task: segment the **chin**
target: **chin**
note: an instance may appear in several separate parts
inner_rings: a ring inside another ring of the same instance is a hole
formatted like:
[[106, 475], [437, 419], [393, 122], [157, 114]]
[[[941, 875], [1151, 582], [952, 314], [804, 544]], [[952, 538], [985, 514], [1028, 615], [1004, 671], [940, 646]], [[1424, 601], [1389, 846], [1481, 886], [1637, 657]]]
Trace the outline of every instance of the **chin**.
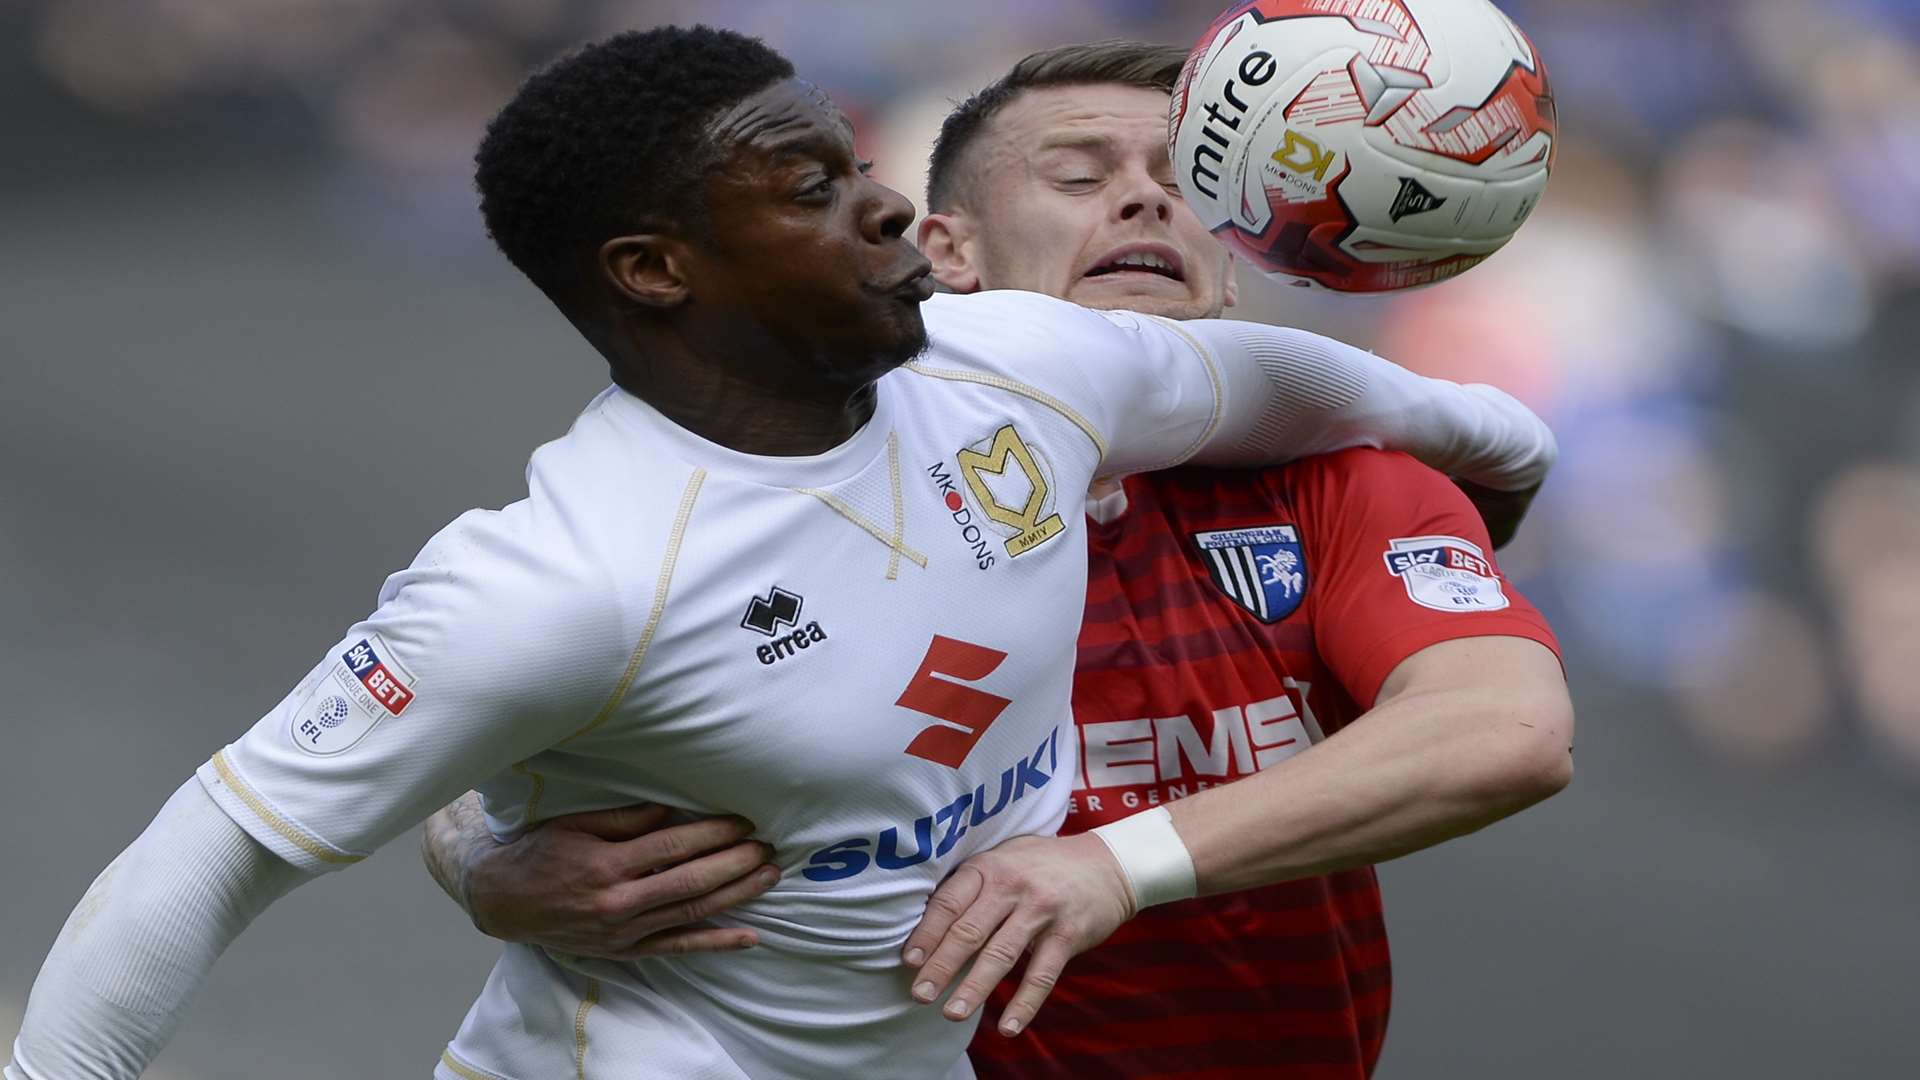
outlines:
[[883, 366], [883, 370], [892, 370], [920, 356], [928, 348], [929, 340], [924, 320], [916, 306], [911, 310], [910, 317], [901, 320], [893, 327], [897, 331], [892, 339], [876, 347], [873, 353], [875, 361]]

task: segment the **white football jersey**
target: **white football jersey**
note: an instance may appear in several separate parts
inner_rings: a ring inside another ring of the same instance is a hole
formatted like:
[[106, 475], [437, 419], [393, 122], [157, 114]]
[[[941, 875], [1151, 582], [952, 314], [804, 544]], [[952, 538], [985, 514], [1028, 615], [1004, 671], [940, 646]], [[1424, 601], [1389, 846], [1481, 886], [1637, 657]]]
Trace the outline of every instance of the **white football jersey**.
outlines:
[[762, 945], [744, 952], [613, 963], [509, 945], [435, 1073], [440, 1078], [969, 1077], [964, 1050], [974, 1028], [912, 1001], [899, 952], [934, 887], [963, 858], [1015, 835], [1052, 832], [1062, 819], [1076, 768], [1068, 698], [1086, 577], [1083, 507], [1093, 478], [1176, 463], [1205, 439], [1221, 414], [1218, 369], [1188, 333], [1153, 318], [1097, 313], [1032, 293], [937, 296], [924, 306], [932, 346], [918, 361], [879, 380], [873, 419], [845, 444], [811, 458], [750, 457], [702, 440], [617, 388], [595, 397], [567, 435], [533, 454], [525, 501], [461, 516], [383, 587], [376, 612], [351, 629], [283, 703], [199, 770], [208, 791], [262, 845], [314, 872], [356, 861], [471, 786], [483, 791], [491, 826], [504, 837], [555, 815], [640, 801], [752, 820], [784, 872], [777, 887], [718, 920], [757, 929]]

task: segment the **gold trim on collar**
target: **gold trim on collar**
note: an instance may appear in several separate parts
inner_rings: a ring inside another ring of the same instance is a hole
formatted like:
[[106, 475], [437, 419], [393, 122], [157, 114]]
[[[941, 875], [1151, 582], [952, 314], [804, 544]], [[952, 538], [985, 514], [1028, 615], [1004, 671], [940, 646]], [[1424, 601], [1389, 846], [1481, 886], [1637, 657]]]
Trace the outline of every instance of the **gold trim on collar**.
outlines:
[[905, 369], [924, 376], [960, 382], [966, 382], [1001, 389], [1033, 400], [1053, 410], [1077, 426], [1093, 443], [1101, 460], [1107, 456], [1107, 443], [1093, 424], [1065, 403], [1038, 388], [1004, 377], [990, 374], [958, 370], [931, 368], [914, 361], [904, 365]]

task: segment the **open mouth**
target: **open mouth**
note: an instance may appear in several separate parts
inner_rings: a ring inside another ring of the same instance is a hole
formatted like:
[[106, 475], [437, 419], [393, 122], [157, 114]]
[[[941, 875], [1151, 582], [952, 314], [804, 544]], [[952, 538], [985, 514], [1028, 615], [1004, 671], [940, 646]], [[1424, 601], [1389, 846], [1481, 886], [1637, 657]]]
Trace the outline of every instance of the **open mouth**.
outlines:
[[1185, 282], [1183, 267], [1177, 255], [1170, 250], [1158, 247], [1132, 246], [1112, 252], [1083, 276], [1089, 279], [1129, 273], [1142, 273], [1165, 278], [1177, 282]]

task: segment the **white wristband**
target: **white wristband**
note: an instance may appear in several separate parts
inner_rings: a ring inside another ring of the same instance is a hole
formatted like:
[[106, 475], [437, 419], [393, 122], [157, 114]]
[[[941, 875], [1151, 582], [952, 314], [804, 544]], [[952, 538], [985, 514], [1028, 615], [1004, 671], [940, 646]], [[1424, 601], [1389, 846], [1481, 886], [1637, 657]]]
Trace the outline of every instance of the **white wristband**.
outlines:
[[1176, 831], [1166, 807], [1158, 807], [1091, 830], [1108, 848], [1120, 866], [1134, 895], [1137, 908], [1194, 897], [1197, 891], [1196, 874], [1190, 853]]

